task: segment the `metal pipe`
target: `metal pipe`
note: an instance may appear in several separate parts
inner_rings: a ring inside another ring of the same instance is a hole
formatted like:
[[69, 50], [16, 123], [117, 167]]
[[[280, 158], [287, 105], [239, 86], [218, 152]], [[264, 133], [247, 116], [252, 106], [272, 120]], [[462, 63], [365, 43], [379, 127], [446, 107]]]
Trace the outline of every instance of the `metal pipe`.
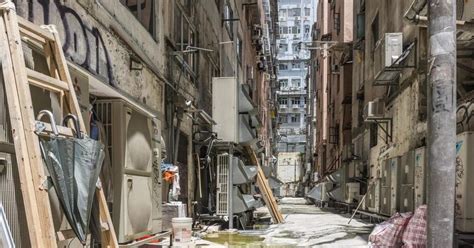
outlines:
[[428, 108], [428, 221], [428, 247], [453, 247], [454, 241], [455, 174], [456, 170], [455, 164], [456, 156], [455, 146], [456, 142], [456, 18], [456, 1], [449, 1], [429, 0], [429, 7], [429, 65]]
[[417, 16], [419, 16], [419, 14], [423, 9], [426, 6], [427, 0], [414, 0], [411, 5], [407, 12], [405, 13], [404, 17], [407, 21], [412, 22], [412, 23], [417, 22]]

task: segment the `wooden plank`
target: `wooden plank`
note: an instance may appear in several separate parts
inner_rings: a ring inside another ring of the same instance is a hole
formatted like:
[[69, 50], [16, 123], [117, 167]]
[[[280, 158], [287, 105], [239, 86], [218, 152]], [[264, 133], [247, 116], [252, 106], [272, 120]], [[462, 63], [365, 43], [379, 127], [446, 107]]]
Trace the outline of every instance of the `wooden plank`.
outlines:
[[30, 90], [29, 88], [24, 57], [22, 50], [21, 40], [16, 12], [12, 11], [5, 11], [5, 26], [10, 49], [10, 55], [16, 80], [18, 96], [21, 108], [21, 117], [24, 123], [23, 128], [25, 134], [28, 156], [30, 163], [30, 168], [34, 187], [30, 189], [35, 190], [36, 200], [38, 207], [39, 217], [41, 221], [41, 230], [43, 238], [43, 242], [41, 246], [53, 248], [57, 246], [48, 192], [39, 188], [46, 179], [44, 171], [44, 167], [39, 146], [39, 141], [34, 129], [35, 125], [35, 116], [34, 116]]
[[[75, 131], [71, 128], [66, 127], [62, 126], [57, 126], [57, 130], [60, 136], [67, 137], [74, 137]], [[40, 124], [44, 126], [44, 130], [41, 132], [36, 134], [39, 134], [37, 135], [48, 136], [54, 134], [53, 130], [52, 132], [51, 124], [37, 121], [37, 122], [42, 123]]]
[[28, 78], [28, 82], [38, 87], [47, 89], [54, 92], [67, 91], [69, 90], [68, 85], [67, 83], [62, 81], [55, 78], [53, 78], [44, 74], [27, 68], [26, 70]]
[[80, 129], [84, 131], [88, 130], [84, 124], [82, 114], [80, 110], [79, 105], [72, 81], [67, 64], [67, 62], [62, 49], [59, 35], [56, 30], [52, 30], [52, 34], [54, 37], [54, 41], [50, 42], [52, 51], [53, 52], [57, 68], [59, 75], [59, 79], [67, 83], [70, 90], [66, 93], [66, 97], [68, 101], [68, 105], [70, 110], [72, 114], [76, 115], [80, 122]]
[[265, 177], [264, 173], [254, 151], [250, 146], [245, 146], [246, 150], [250, 158], [251, 162], [257, 166], [258, 173], [257, 174], [257, 184], [262, 194], [264, 200], [266, 204], [275, 223], [283, 223], [284, 221], [283, 216], [282, 216], [272, 192], [269, 186], [268, 181]]
[[21, 17], [18, 16], [16, 19], [19, 26], [19, 28], [21, 32], [26, 34], [30, 34], [30, 33], [40, 37], [45, 40], [54, 40], [54, 36], [49, 32], [30, 22]]
[[107, 228], [104, 229], [106, 230], [102, 230], [101, 241], [101, 245], [104, 247], [117, 248], [119, 247], [118, 242], [114, 228], [109, 211], [107, 205], [106, 199], [104, 194], [102, 188], [96, 190], [96, 196], [98, 200], [99, 204], [99, 208], [100, 222], [107, 225]]
[[0, 141], [0, 152], [11, 154], [15, 154], [15, 148], [14, 144], [9, 143], [2, 141]]
[[28, 151], [26, 138], [23, 131], [24, 129], [21, 112], [21, 109], [16, 80], [13, 70], [9, 45], [7, 40], [5, 27], [6, 11], [1, 13], [0, 26], [0, 61], [2, 68], [3, 77], [5, 89], [5, 94], [9, 111], [12, 136], [15, 146], [15, 151], [19, 175], [22, 194], [29, 234], [30, 242], [32, 247], [44, 247], [41, 222], [42, 223], [36, 200], [36, 188], [33, 182], [33, 176], [30, 169], [31, 168]]

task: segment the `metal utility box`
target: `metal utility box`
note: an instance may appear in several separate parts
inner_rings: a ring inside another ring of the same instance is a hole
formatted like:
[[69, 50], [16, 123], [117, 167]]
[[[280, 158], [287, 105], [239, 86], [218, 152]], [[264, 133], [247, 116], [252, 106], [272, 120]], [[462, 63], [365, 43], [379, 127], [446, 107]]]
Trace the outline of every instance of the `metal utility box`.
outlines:
[[414, 190], [413, 185], [402, 185], [400, 191], [400, 201], [399, 212], [413, 212], [414, 210]]
[[391, 210], [390, 215], [394, 214], [395, 213], [399, 210], [400, 190], [401, 186], [400, 179], [401, 178], [400, 157], [395, 157], [390, 159], [390, 165], [391, 173], [390, 171], [391, 181], [391, 191], [390, 189], [391, 197], [390, 203], [391, 207]]
[[372, 212], [378, 213], [380, 210], [380, 191], [381, 193], [380, 184], [380, 179], [376, 179], [369, 182], [368, 187], [368, 193], [366, 201], [365, 199], [366, 209]]
[[414, 151], [410, 151], [408, 152], [402, 156], [401, 161], [401, 184], [404, 185], [413, 185], [414, 183], [414, 174], [415, 168], [414, 164], [415, 160], [414, 159], [415, 153]]
[[380, 213], [384, 215], [390, 216], [391, 214], [391, 196], [390, 187], [382, 187], [380, 190]]
[[474, 194], [473, 190], [474, 186], [474, 164], [474, 132], [465, 132], [457, 135], [456, 150], [457, 154], [456, 163], [456, 184], [455, 217], [456, 229], [461, 232], [467, 232], [471, 233], [474, 232]]
[[414, 207], [415, 209], [420, 206], [426, 203], [426, 186], [425, 188], [426, 182], [426, 147], [420, 147], [415, 150], [414, 157], [414, 168], [415, 166], [414, 173]]
[[388, 159], [383, 161], [382, 160], [381, 177], [381, 187], [390, 187], [391, 185], [391, 174], [390, 163], [390, 159]]
[[219, 139], [229, 142], [238, 143], [246, 143], [250, 142], [256, 138], [256, 127], [259, 125], [258, 120], [255, 115], [256, 114], [255, 107], [250, 98], [248, 93], [243, 85], [239, 83], [235, 77], [216, 77], [212, 79], [212, 106], [213, 120], [217, 122], [213, 127], [213, 131], [217, 133]]

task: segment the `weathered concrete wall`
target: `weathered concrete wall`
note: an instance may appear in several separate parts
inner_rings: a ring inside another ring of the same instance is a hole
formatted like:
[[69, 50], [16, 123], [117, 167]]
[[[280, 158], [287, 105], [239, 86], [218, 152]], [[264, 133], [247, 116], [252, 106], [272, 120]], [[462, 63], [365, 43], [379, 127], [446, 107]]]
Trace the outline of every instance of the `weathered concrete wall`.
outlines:
[[[120, 24], [127, 23], [136, 27], [128, 30], [137, 30], [136, 39], [141, 41], [142, 46], [134, 50], [145, 50], [146, 47], [159, 49], [157, 44], [146, 30], [123, 5], [114, 6], [117, 12], [121, 10], [129, 15], [118, 15], [113, 17], [96, 1], [79, 1], [35, 0], [31, 1], [17, 0], [17, 11], [19, 15], [37, 24], [55, 24], [63, 43], [63, 49], [68, 60], [78, 65], [97, 77], [102, 81], [120, 89], [128, 93], [137, 100], [160, 112], [163, 110], [163, 83], [147, 66], [142, 70], [130, 70], [130, 61], [135, 52], [130, 47], [117, 33], [117, 31], [126, 29]], [[163, 59], [155, 57], [154, 62], [159, 65]], [[151, 55], [160, 53], [147, 53]], [[86, 10], [83, 6], [89, 6]]]

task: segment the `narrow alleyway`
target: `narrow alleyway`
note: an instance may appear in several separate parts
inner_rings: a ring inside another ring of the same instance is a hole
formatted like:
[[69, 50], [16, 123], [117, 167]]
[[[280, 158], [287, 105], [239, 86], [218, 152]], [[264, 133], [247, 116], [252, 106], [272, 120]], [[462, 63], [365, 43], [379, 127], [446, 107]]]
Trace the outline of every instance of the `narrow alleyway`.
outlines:
[[[216, 242], [227, 247], [315, 247], [367, 247], [367, 239], [373, 225], [359, 221], [355, 219], [348, 224], [350, 216], [347, 214], [341, 214], [330, 210], [318, 208], [313, 205], [308, 205], [305, 199], [301, 198], [283, 198], [280, 203], [281, 210], [285, 218], [285, 224], [272, 225], [266, 229], [260, 230], [241, 231], [237, 234], [230, 235], [221, 233], [211, 234], [206, 238], [210, 241]], [[256, 215], [263, 215], [267, 213], [267, 208], [261, 208], [256, 211]]]

